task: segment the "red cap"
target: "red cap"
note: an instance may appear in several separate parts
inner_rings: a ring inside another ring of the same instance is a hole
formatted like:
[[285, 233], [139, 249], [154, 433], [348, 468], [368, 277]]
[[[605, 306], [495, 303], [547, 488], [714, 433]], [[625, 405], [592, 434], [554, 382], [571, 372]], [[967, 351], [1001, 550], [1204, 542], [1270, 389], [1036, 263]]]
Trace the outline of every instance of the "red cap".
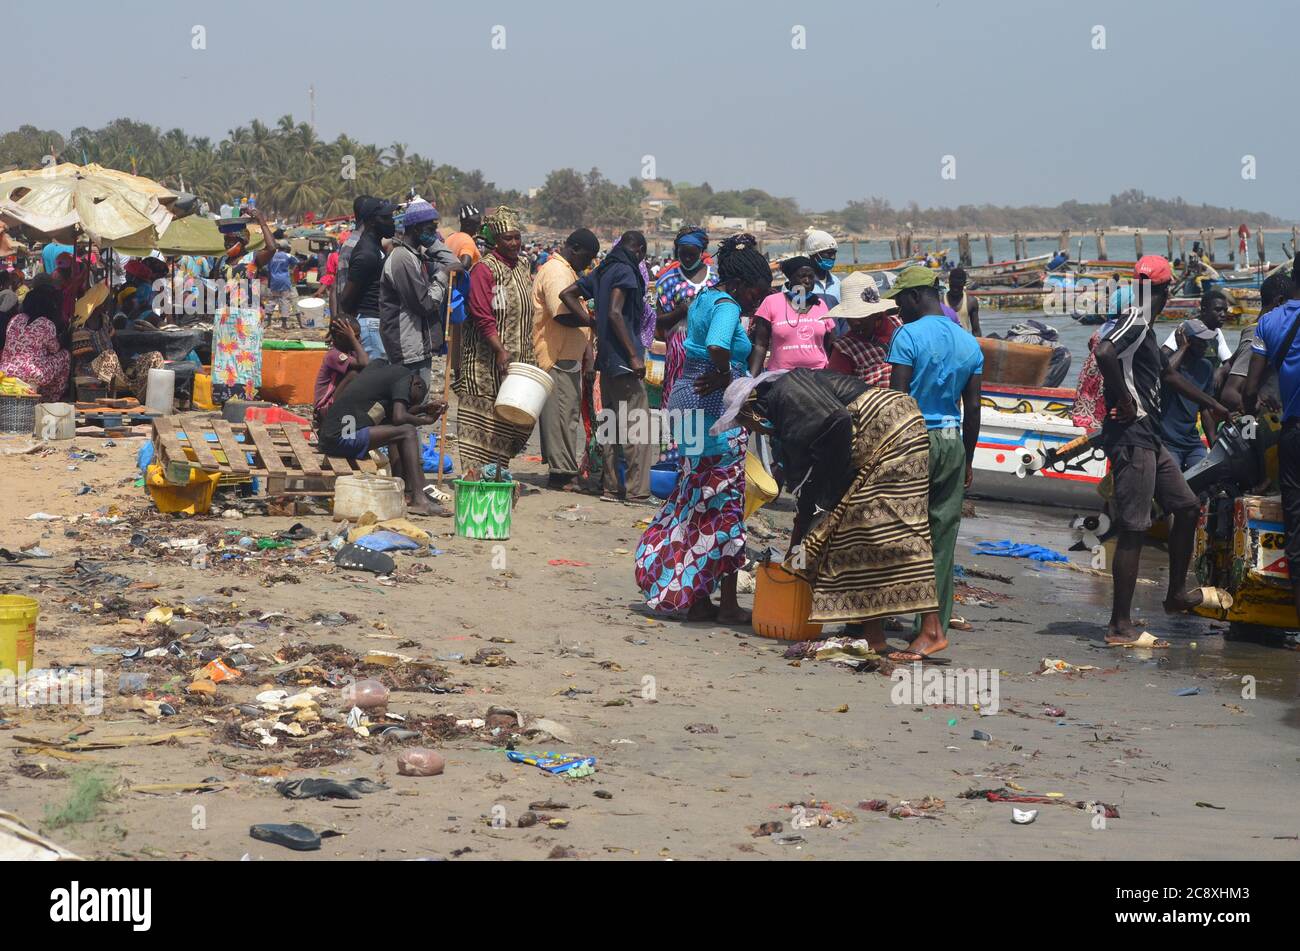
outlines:
[[1172, 270], [1169, 261], [1161, 255], [1145, 255], [1137, 261], [1134, 270], [1134, 279], [1148, 279], [1154, 284], [1165, 284], [1172, 282]]

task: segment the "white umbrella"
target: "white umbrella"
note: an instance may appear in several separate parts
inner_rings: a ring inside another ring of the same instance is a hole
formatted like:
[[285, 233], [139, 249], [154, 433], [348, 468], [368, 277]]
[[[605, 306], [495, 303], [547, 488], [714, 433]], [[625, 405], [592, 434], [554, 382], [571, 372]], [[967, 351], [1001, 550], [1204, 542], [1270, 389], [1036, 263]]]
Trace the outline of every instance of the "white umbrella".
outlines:
[[0, 218], [25, 227], [47, 238], [74, 239], [79, 230], [102, 247], [124, 244], [138, 245], [154, 241], [173, 217], [160, 201], [174, 200], [174, 193], [153, 181], [95, 165], [83, 166], [65, 163], [48, 169], [10, 172], [0, 175]]

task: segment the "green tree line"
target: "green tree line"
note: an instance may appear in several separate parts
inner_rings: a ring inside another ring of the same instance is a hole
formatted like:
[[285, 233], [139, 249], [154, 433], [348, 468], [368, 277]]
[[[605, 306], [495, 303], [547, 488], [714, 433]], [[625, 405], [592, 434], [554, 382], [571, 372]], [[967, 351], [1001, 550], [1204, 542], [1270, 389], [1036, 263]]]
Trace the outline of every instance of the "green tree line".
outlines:
[[[641, 226], [645, 188], [636, 178], [622, 186], [607, 179], [595, 168], [584, 174], [571, 168], [553, 170], [532, 199], [487, 180], [481, 171], [440, 164], [396, 142], [386, 146], [362, 143], [344, 134], [330, 141], [320, 139], [310, 125], [285, 114], [272, 126], [255, 119], [230, 131], [219, 141], [120, 117], [99, 129], [75, 128], [68, 135], [27, 125], [0, 135], [0, 169], [41, 167], [46, 156], [79, 163], [93, 162], [143, 175], [202, 198], [214, 209], [234, 197], [256, 192], [261, 207], [276, 215], [298, 220], [309, 212], [328, 217], [349, 214], [355, 195], [370, 194], [399, 199], [412, 189], [446, 209], [466, 200], [484, 208], [505, 202], [523, 208], [537, 224], [560, 229], [585, 226], [614, 229]], [[1000, 206], [991, 204], [922, 208], [915, 201], [898, 208], [880, 196], [851, 201], [843, 208], [818, 214], [803, 211], [794, 198], [774, 196], [761, 189], [715, 190], [708, 182], [672, 184], [670, 200], [658, 215], [664, 230], [675, 217], [694, 223], [712, 215], [766, 219], [770, 229], [790, 232], [815, 224], [844, 232], [895, 232], [903, 230], [1042, 231], [1058, 229], [1235, 227], [1239, 224], [1276, 227], [1286, 222], [1267, 213], [1156, 198], [1131, 188], [1103, 203], [1065, 202], [1055, 206]]]

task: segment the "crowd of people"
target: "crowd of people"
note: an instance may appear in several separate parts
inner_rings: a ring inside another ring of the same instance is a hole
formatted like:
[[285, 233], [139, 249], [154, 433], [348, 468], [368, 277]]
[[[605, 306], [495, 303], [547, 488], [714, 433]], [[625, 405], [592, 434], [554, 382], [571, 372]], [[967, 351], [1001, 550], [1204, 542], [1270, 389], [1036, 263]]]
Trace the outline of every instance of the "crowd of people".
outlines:
[[[395, 440], [403, 472], [415, 427], [447, 410], [429, 391], [430, 357], [446, 351], [456, 403], [455, 435], [463, 471], [504, 473], [532, 436], [532, 427], [497, 415], [493, 408], [503, 381], [519, 363], [545, 371], [553, 385], [537, 423], [551, 490], [581, 492], [587, 474], [604, 502], [653, 507], [633, 558], [635, 579], [651, 609], [699, 621], [748, 622], [737, 596], [738, 571], [746, 565], [746, 468], [756, 461], [799, 502], [787, 567], [812, 585], [814, 621], [849, 623], [882, 649], [885, 618], [916, 613], [910, 646], [891, 655], [897, 660], [920, 659], [945, 648], [952, 611], [952, 568], [963, 497], [978, 437], [982, 352], [971, 331], [978, 328], [978, 309], [954, 271], [946, 295], [933, 267], [907, 267], [889, 288], [864, 273], [835, 275], [836, 242], [827, 232], [809, 232], [799, 253], [773, 265], [751, 234], [731, 235], [715, 247], [704, 228], [685, 225], [675, 235], [672, 258], [650, 261], [644, 234], [627, 230], [606, 250], [592, 230], [580, 227], [559, 245], [525, 247], [516, 210], [460, 207], [457, 231], [437, 232], [438, 213], [423, 201], [399, 211], [390, 202], [364, 197], [357, 200], [355, 240], [339, 251], [331, 348], [320, 373], [316, 405], [325, 451], [355, 457]], [[676, 460], [674, 487], [661, 504], [649, 491], [652, 468], [666, 458]], [[641, 423], [656, 415], [647, 376], [672, 431]], [[423, 512], [423, 476], [412, 472], [411, 497]]]
[[[151, 295], [158, 279], [179, 270], [196, 280], [265, 280], [264, 300], [230, 300], [213, 313], [212, 382], [216, 401], [257, 392], [263, 323], [296, 317], [299, 269], [313, 263], [333, 313], [312, 407], [321, 447], [328, 455], [359, 459], [382, 447], [404, 482], [412, 514], [450, 515], [427, 491], [418, 433], [449, 411], [435, 384], [435, 359], [446, 354], [460, 468], [469, 477], [506, 478], [534, 429], [493, 411], [502, 383], [523, 364], [544, 372], [552, 385], [537, 425], [551, 490], [595, 491], [604, 502], [652, 508], [633, 558], [633, 575], [649, 608], [695, 621], [748, 622], [738, 599], [738, 573], [746, 564], [746, 471], [756, 464], [797, 501], [793, 532], [782, 566], [811, 585], [813, 622], [843, 623], [896, 662], [919, 661], [949, 646], [957, 533], [979, 438], [983, 358], [979, 304], [968, 292], [965, 272], [914, 265], [880, 282], [866, 271], [836, 275], [836, 241], [828, 232], [810, 231], [796, 253], [773, 264], [751, 234], [732, 234], [718, 244], [698, 225], [679, 228], [669, 256], [651, 259], [644, 234], [627, 230], [606, 250], [593, 230], [578, 228], [558, 245], [525, 244], [518, 210], [461, 205], [453, 231], [432, 203], [414, 196], [404, 205], [363, 195], [354, 202], [354, 226], [340, 248], [310, 263], [296, 257], [259, 212], [251, 213], [263, 243], [253, 252], [249, 231], [226, 234], [226, 253], [207, 260], [133, 259], [96, 299], [89, 285], [94, 253], [50, 244], [42, 252], [43, 273], [0, 272], [0, 372], [25, 380], [46, 400], [64, 397], [75, 364], [103, 381], [133, 389], [162, 356], [148, 353], [125, 367], [113, 357], [113, 332], [159, 320]], [[1182, 474], [1202, 460], [1219, 427], [1259, 404], [1285, 409], [1280, 448], [1289, 544], [1300, 555], [1299, 400], [1300, 349], [1294, 345], [1300, 291], [1281, 273], [1264, 283], [1265, 316], [1233, 352], [1222, 333], [1231, 299], [1217, 286], [1204, 291], [1200, 315], [1158, 341], [1153, 325], [1169, 296], [1172, 274], [1168, 260], [1147, 255], [1136, 264], [1133, 292], [1091, 340], [1073, 411], [1075, 424], [1100, 434], [1114, 485], [1109, 508], [1118, 533], [1109, 642], [1152, 639], [1131, 616], [1140, 552], [1156, 506], [1171, 519], [1166, 611], [1182, 612], [1227, 599], [1221, 590], [1186, 587], [1199, 502]], [[910, 643], [896, 650], [884, 642], [888, 618], [912, 615]], [[652, 471], [674, 461], [674, 486], [662, 503], [650, 492]], [[664, 439], [652, 416], [672, 423]]]

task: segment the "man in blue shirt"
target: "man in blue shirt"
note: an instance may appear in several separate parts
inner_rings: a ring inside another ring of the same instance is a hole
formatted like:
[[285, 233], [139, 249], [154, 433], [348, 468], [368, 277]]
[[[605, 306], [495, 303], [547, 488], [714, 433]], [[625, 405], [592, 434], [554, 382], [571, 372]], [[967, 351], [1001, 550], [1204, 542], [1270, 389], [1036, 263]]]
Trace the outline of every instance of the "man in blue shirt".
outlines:
[[929, 518], [939, 611], [918, 618], [910, 648], [888, 655], [896, 663], [916, 662], [949, 646], [946, 635], [952, 613], [954, 589], [953, 566], [964, 491], [971, 484], [973, 459], [980, 432], [980, 401], [983, 353], [975, 337], [943, 315], [936, 271], [915, 265], [902, 270], [896, 283], [881, 296], [896, 300], [904, 324], [894, 335], [889, 356], [892, 388], [912, 395], [925, 419], [930, 439], [929, 468], [930, 477]]
[[[639, 269], [647, 253], [646, 239], [640, 231], [627, 231], [594, 270], [561, 292], [560, 298], [569, 312], [580, 317], [586, 312], [580, 298], [595, 301], [596, 368], [600, 376], [602, 411], [615, 426], [615, 436], [608, 441], [600, 438], [604, 460], [602, 500], [650, 503], [650, 470], [658, 453], [658, 440], [651, 440], [650, 409], [645, 388], [645, 349], [642, 338], [646, 288]], [[621, 445], [626, 465], [623, 496], [619, 490], [617, 450]], [[603, 420], [599, 429], [609, 428]]]
[[1291, 299], [1261, 317], [1255, 330], [1250, 364], [1242, 398], [1246, 412], [1254, 414], [1260, 388], [1267, 372], [1271, 369], [1276, 373], [1282, 405], [1282, 430], [1278, 451], [1281, 498], [1286, 536], [1287, 560], [1297, 614], [1300, 615], [1300, 483], [1300, 288], [1293, 289]]
[[270, 327], [273, 313], [279, 312], [283, 329], [289, 329], [289, 316], [293, 316], [297, 326], [301, 329], [301, 317], [298, 309], [296, 289], [293, 279], [293, 269], [296, 264], [296, 258], [290, 252], [289, 242], [281, 240], [277, 242], [275, 252], [266, 267], [268, 281], [269, 301], [265, 309], [268, 327]]

